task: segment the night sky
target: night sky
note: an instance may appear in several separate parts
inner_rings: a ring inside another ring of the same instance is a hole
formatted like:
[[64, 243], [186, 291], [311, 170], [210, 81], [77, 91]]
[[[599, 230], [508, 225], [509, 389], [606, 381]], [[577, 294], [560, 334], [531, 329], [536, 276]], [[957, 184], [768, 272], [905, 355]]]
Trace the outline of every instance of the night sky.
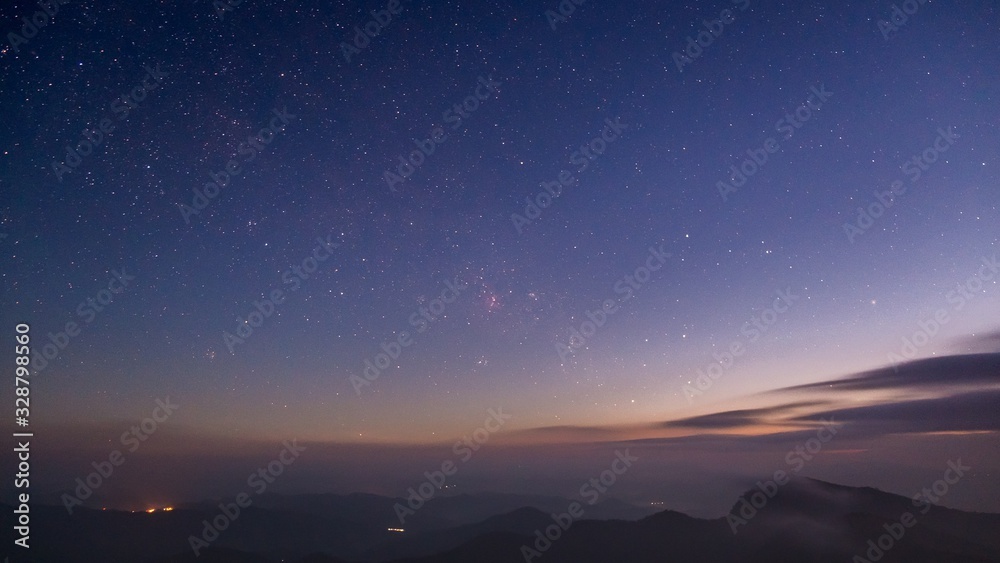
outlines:
[[[617, 494], [690, 509], [708, 502], [682, 484], [770, 473], [827, 413], [839, 412], [851, 431], [806, 470], [822, 478], [909, 493], [959, 456], [977, 470], [950, 504], [1000, 511], [996, 360], [1000, 347], [998, 250], [1000, 14], [991, 0], [907, 2], [864, 2], [568, 2], [517, 3], [371, 2], [344, 7], [321, 2], [69, 2], [35, 32], [21, 33], [40, 5], [18, 0], [0, 8], [0, 108], [0, 253], [3, 331], [29, 323], [34, 349], [31, 425], [39, 435], [39, 490], [58, 495], [120, 443], [117, 437], [167, 398], [180, 406], [96, 497], [126, 507], [225, 494], [293, 437], [313, 448], [279, 486], [296, 491], [370, 491], [399, 496], [499, 407], [511, 417], [456, 479], [463, 490], [574, 490], [616, 447], [630, 443], [646, 460]], [[932, 360], [970, 353], [985, 367], [961, 371]], [[876, 385], [833, 384], [864, 371]], [[917, 399], [936, 402], [930, 410], [907, 409]], [[931, 380], [899, 377], [908, 366]]]

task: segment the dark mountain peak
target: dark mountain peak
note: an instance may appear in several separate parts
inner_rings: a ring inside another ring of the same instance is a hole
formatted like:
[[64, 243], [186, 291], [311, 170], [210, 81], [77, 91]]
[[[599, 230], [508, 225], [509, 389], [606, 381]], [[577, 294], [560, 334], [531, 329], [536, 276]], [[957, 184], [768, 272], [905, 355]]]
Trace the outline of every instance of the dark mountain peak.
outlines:
[[795, 477], [781, 485], [771, 479], [760, 480], [737, 497], [728, 513], [744, 519], [759, 518], [774, 520], [803, 517], [819, 519], [838, 517], [857, 512], [869, 512], [882, 513], [891, 512], [890, 507], [900, 507], [908, 499], [873, 489], [850, 487], [802, 477]]

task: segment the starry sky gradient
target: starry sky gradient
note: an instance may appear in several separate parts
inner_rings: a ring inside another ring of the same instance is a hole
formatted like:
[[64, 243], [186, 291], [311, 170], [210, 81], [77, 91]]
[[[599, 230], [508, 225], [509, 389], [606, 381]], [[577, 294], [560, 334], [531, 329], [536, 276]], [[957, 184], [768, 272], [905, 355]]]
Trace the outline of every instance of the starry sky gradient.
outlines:
[[[127, 425], [149, 415], [157, 398], [170, 397], [182, 406], [147, 456], [230, 452], [212, 471], [242, 473], [238, 444], [304, 439], [331, 449], [300, 471], [318, 483], [333, 473], [347, 479], [361, 449], [378, 469], [350, 486], [396, 494], [397, 457], [375, 446], [405, 449], [417, 474], [426, 464], [413, 448], [449, 443], [480, 425], [486, 408], [502, 407], [513, 416], [501, 437], [528, 459], [539, 443], [552, 443], [553, 467], [573, 466], [573, 444], [618, 440], [679, 439], [695, 431], [661, 422], [773, 404], [777, 390], [881, 368], [937, 309], [951, 316], [915, 357], [996, 352], [1000, 292], [994, 275], [958, 310], [947, 296], [998, 252], [1000, 80], [992, 70], [1000, 49], [997, 7], [990, 1], [928, 1], [886, 40], [877, 23], [891, 15], [892, 3], [748, 2], [666, 2], [586, 3], [552, 29], [543, 13], [558, 2], [499, 4], [401, 1], [401, 13], [347, 62], [341, 49], [384, 3], [336, 7], [304, 2], [245, 2], [221, 16], [204, 2], [72, 3], [24, 45], [1, 49], [0, 252], [4, 331], [27, 321], [39, 347], [73, 320], [82, 330], [35, 378], [35, 422], [49, 429], [99, 428], [73, 436], [94, 447], [73, 449], [66, 474], [42, 477], [53, 490], [66, 487]], [[621, 299], [615, 284], [644, 264], [652, 245], [671, 255], [582, 348], [562, 359], [555, 348], [607, 299]], [[294, 118], [189, 222], [179, 209], [284, 107]], [[513, 490], [560, 471], [538, 467], [505, 473], [499, 449], [483, 454], [482, 482]], [[449, 136], [393, 193], [382, 176], [440, 126]], [[519, 233], [510, 217], [565, 169], [578, 179]], [[405, 329], [415, 342], [358, 395], [349, 380]], [[715, 186], [771, 136], [780, 147], [743, 186], [723, 200]], [[59, 179], [51, 166], [105, 117], [116, 125], [94, 152]], [[726, 8], [736, 19], [680, 73], [672, 56]], [[908, 189], [870, 228], [850, 241], [843, 227], [899, 179]], [[287, 291], [286, 300], [232, 353], [224, 341], [274, 288]], [[796, 414], [917, 397], [917, 391], [864, 388]], [[682, 390], [738, 340], [747, 352], [691, 402]], [[410, 318], [456, 279], [468, 285], [424, 333], [415, 333]], [[136, 279], [88, 324], [76, 309], [107, 286], [115, 270]], [[741, 330], [787, 289], [800, 298], [752, 343]], [[166, 77], [121, 121], [112, 104], [158, 65]], [[570, 158], [616, 118], [627, 127], [581, 172]], [[940, 127], [959, 136], [915, 182], [902, 165], [935, 143]], [[481, 76], [499, 85], [454, 131], [443, 113], [475, 92]], [[283, 276], [312, 254], [318, 236], [338, 245], [293, 292]], [[812, 87], [832, 94], [788, 139], [775, 124], [808, 100]], [[987, 457], [982, 462], [998, 468], [996, 428], [947, 442]], [[38, 5], [11, 1], [0, 10], [3, 34], [17, 31]], [[758, 438], [789, 428], [756, 421], [735, 432]], [[913, 465], [940, 466], [913, 453], [928, 445], [911, 435]], [[141, 494], [124, 486], [105, 492], [124, 503]], [[650, 455], [672, 464], [675, 444]], [[867, 485], [844, 460], [834, 467]]]

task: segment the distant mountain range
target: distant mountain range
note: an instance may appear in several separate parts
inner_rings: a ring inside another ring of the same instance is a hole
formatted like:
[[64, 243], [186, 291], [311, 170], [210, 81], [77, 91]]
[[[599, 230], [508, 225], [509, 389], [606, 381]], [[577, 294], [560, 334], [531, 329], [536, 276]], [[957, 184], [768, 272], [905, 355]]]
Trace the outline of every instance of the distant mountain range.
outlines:
[[[573, 500], [555, 497], [484, 494], [433, 498], [400, 524], [394, 506], [406, 500], [364, 494], [338, 495], [257, 496], [197, 557], [191, 549], [188, 536], [202, 536], [205, 524], [222, 514], [217, 502], [206, 502], [151, 514], [77, 509], [71, 517], [63, 507], [32, 506], [30, 559], [13, 550], [10, 562], [223, 563], [334, 563], [357, 562], [435, 563], [528, 563], [797, 562], [1000, 562], [1000, 514], [969, 513], [936, 506], [916, 507], [911, 499], [869, 488], [852, 488], [799, 477], [768, 497], [755, 488], [737, 500], [728, 518], [700, 519], [669, 510], [660, 512], [615, 501], [581, 506], [584, 518], [574, 518]], [[12, 506], [1, 506], [0, 517], [7, 546], [14, 545]]]

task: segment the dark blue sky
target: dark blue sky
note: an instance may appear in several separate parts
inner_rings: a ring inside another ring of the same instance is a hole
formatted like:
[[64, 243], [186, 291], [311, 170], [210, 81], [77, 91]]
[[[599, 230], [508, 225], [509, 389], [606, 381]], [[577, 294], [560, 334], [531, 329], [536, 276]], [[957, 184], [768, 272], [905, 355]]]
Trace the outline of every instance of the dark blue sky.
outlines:
[[[474, 428], [487, 408], [501, 406], [514, 415], [508, 428], [531, 443], [539, 428], [624, 426], [649, 439], [649, 423], [761, 405], [760, 393], [891, 365], [891, 361], [994, 350], [1000, 299], [995, 265], [1000, 171], [997, 166], [1000, 81], [993, 70], [1000, 48], [997, 12], [992, 2], [927, 2], [894, 31], [882, 32], [878, 21], [892, 18], [892, 2], [584, 2], [562, 21], [545, 17], [558, 1], [505, 6], [446, 2], [369, 3], [348, 9], [303, 2], [245, 2], [225, 12], [206, 2], [69, 3], [24, 43], [11, 39], [40, 8], [29, 2], [9, 2], [0, 12], [6, 42], [1, 50], [0, 253], [4, 328], [29, 322], [38, 352], [51, 340], [67, 343], [53, 359], [35, 362], [38, 425], [120, 424], [143, 417], [166, 395], [182, 405], [177, 424], [195, 434], [234, 440], [299, 438], [332, 443], [441, 443]], [[865, 405], [902, 398], [868, 390], [842, 400]], [[749, 177], [734, 191], [719, 188], [740, 167]], [[414, 165], [405, 178], [388, 182], [402, 158]], [[724, 373], [698, 388], [699, 370]], [[366, 23], [379, 34], [353, 43]], [[63, 340], [69, 321], [81, 330]]]

